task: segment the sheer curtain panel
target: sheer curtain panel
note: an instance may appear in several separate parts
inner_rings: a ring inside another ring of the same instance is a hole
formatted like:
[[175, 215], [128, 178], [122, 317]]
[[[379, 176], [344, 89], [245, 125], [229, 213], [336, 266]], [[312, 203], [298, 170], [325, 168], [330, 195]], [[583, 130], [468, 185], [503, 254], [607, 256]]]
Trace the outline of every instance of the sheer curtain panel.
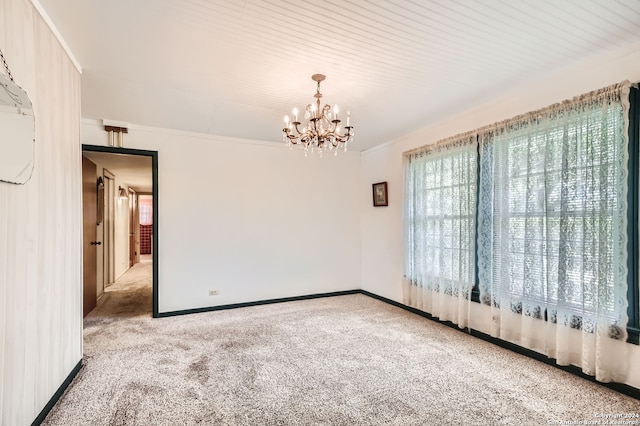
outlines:
[[477, 159], [477, 135], [473, 133], [444, 140], [432, 146], [424, 147], [406, 154], [405, 183], [406, 276], [404, 290], [404, 301], [409, 305], [430, 313], [442, 320], [449, 320], [464, 329], [468, 324], [471, 295], [475, 277], [475, 251]]
[[629, 82], [625, 82], [483, 129], [479, 133], [480, 170], [478, 214], [478, 259], [480, 302], [489, 306], [493, 335], [544, 353], [562, 365], [576, 364], [599, 381], [623, 381], [626, 372], [627, 280], [627, 207]]

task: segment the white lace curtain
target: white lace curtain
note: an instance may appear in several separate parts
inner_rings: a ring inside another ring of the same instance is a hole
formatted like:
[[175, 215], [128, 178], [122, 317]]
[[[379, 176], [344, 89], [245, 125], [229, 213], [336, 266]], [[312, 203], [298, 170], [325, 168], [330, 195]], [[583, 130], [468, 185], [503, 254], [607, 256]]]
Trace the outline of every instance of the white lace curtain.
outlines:
[[623, 83], [505, 122], [479, 132], [480, 150], [480, 186], [478, 224], [478, 257], [480, 300], [491, 307], [493, 335], [545, 353], [562, 365], [575, 364], [601, 381], [621, 381], [626, 374], [625, 347], [627, 316], [627, 244], [628, 114], [629, 83]]
[[[404, 294], [405, 303], [463, 327], [471, 325], [497, 337], [546, 354], [562, 365], [575, 364], [600, 381], [624, 381], [627, 369], [627, 227], [629, 82], [624, 82], [556, 105], [406, 153], [405, 200], [406, 256]], [[470, 319], [471, 295], [477, 279], [480, 304]]]
[[474, 285], [475, 267], [475, 221], [477, 168], [477, 137], [475, 133], [445, 140], [407, 155], [405, 203], [406, 239], [406, 262], [405, 303], [428, 312], [443, 320], [449, 320], [465, 328], [468, 324], [471, 291]]

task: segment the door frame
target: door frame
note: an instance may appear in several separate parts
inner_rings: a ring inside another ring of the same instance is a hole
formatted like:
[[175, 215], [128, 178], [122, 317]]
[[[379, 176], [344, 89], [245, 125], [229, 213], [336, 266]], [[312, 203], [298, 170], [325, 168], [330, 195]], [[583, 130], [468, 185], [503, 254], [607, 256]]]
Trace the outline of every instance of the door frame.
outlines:
[[159, 271], [158, 259], [159, 261], [158, 250], [159, 224], [158, 193], [158, 152], [156, 151], [104, 146], [90, 145], [82, 144], [82, 151], [87, 151], [107, 153], [143, 156], [151, 157], [152, 163], [152, 210], [153, 225], [152, 232], [153, 239], [152, 242], [153, 277], [152, 290], [152, 315], [154, 319], [159, 317], [158, 305], [159, 295], [158, 297], [159, 282], [158, 269]]
[[139, 215], [138, 206], [138, 193], [133, 188], [129, 187], [128, 189], [129, 211], [129, 268], [130, 268], [139, 262], [139, 243], [138, 239], [139, 231], [138, 220]]
[[97, 183], [97, 167], [95, 163], [82, 154], [82, 226], [83, 230], [82, 235], [82, 253], [83, 257], [82, 266], [82, 310], [84, 318], [97, 306], [97, 248], [98, 242], [96, 225], [97, 221], [98, 192]]
[[114, 247], [115, 233], [113, 219], [114, 221], [114, 204], [113, 202], [115, 194], [115, 175], [105, 168], [103, 168], [103, 173], [105, 188], [105, 196], [103, 201], [105, 204], [103, 219], [103, 259], [102, 263], [103, 267], [103, 292], [106, 287], [112, 285], [115, 281], [115, 262]]

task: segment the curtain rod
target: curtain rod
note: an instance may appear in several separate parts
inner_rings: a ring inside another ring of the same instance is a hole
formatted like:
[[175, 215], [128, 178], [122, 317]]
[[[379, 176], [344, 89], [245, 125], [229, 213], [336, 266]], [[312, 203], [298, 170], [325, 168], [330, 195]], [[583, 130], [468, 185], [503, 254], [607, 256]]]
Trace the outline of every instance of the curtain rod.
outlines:
[[627, 91], [631, 88], [638, 88], [638, 83], [632, 83], [627, 80], [621, 82], [556, 103], [543, 108], [522, 114], [484, 126], [474, 130], [465, 132], [439, 140], [432, 144], [423, 145], [403, 152], [404, 157], [420, 152], [428, 151], [457, 140], [461, 140], [467, 137], [480, 134], [501, 127], [505, 127], [510, 124], [530, 119], [532, 117], [545, 115], [552, 111], [568, 105], [583, 102], [587, 99], [602, 97], [612, 93], [620, 93]]

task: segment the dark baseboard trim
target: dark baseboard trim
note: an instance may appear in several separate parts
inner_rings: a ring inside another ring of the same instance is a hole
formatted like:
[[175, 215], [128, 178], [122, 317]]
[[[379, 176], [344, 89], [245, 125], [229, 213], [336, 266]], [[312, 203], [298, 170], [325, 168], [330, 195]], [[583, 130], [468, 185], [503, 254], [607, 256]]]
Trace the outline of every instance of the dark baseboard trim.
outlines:
[[159, 313], [157, 317], [167, 317], [199, 313], [231, 309], [286, 302], [305, 300], [328, 297], [340, 296], [358, 294], [362, 291], [356, 288], [355, 290], [350, 290], [333, 292], [299, 296], [264, 300], [216, 306], [176, 311], [164, 312]]
[[467, 328], [461, 328], [454, 324], [448, 321], [442, 321], [428, 313], [392, 300], [361, 289], [360, 293], [410, 312], [473, 336], [520, 354], [544, 363], [554, 367], [616, 391], [636, 399], [640, 400], [640, 389], [621, 383], [605, 383], [596, 381], [594, 377], [587, 375], [577, 366], [563, 366], [556, 364], [556, 360], [534, 351], [475, 330]]
[[31, 426], [37, 426], [41, 424], [62, 395], [75, 377], [82, 367], [82, 360], [80, 360], [72, 370], [67, 377], [54, 394], [36, 418], [32, 423]]

